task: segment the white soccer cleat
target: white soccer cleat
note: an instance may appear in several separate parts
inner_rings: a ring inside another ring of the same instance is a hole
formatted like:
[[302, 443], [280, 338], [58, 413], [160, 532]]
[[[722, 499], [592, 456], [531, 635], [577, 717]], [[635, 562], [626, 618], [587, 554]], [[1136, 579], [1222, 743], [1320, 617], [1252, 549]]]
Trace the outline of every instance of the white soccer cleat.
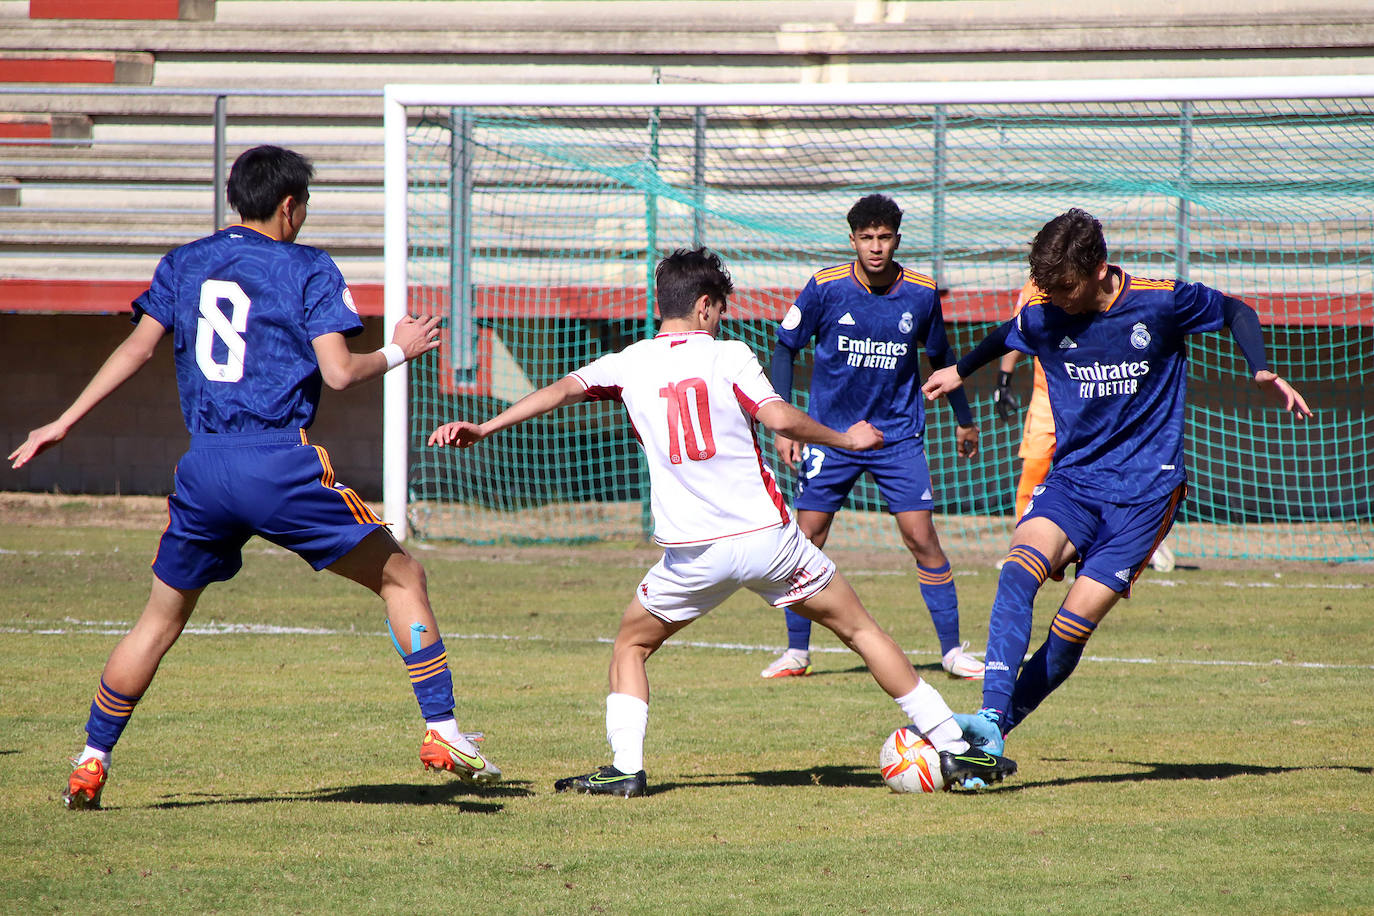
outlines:
[[812, 668], [808, 652], [788, 649], [777, 659], [760, 672], [760, 677], [767, 679], [800, 676], [810, 676]]
[[942, 656], [941, 666], [951, 677], [961, 679], [980, 680], [984, 678], [985, 663], [966, 651], [969, 645], [966, 640], [962, 645], [951, 649]]
[[1153, 553], [1150, 564], [1155, 571], [1164, 572], [1169, 572], [1174, 570], [1176, 566], [1176, 556], [1166, 542], [1161, 542]]

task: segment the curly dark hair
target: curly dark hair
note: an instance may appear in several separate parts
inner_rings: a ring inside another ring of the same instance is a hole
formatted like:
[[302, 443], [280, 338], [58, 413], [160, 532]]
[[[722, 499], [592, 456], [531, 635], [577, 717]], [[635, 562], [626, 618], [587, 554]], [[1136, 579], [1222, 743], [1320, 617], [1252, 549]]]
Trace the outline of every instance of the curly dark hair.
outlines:
[[899, 231], [903, 212], [892, 198], [882, 194], [875, 193], [864, 197], [857, 201], [847, 214], [847, 220], [852, 232], [874, 227], [888, 227], [895, 232]]

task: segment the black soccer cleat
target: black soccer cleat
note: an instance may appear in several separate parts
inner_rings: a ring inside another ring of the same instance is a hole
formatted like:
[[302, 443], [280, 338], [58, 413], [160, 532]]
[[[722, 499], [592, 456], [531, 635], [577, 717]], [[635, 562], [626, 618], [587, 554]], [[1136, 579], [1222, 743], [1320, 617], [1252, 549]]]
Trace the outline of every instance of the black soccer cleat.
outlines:
[[610, 795], [629, 798], [646, 795], [647, 787], [646, 774], [644, 769], [632, 774], [625, 774], [613, 766], [601, 766], [597, 771], [588, 774], [563, 778], [556, 781], [554, 787], [556, 792], [577, 792], [587, 794]]
[[940, 765], [945, 787], [951, 790], [979, 790], [1016, 773], [1017, 765], [1014, 760], [990, 754], [980, 749], [972, 748], [960, 754], [945, 751], [940, 753]]

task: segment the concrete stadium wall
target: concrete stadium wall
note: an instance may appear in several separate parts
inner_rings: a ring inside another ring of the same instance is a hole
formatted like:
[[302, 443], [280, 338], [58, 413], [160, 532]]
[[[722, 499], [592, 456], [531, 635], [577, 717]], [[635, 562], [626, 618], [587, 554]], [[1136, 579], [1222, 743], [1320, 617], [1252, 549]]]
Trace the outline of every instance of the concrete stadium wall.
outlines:
[[[17, 471], [6, 466], [0, 473], [0, 490], [165, 495], [171, 491], [173, 468], [189, 441], [178, 402], [170, 341], [164, 340], [149, 365], [86, 417], [64, 442]], [[6, 455], [23, 441], [28, 431], [59, 416], [130, 329], [128, 314], [84, 315], [0, 314], [0, 352], [3, 356], [5, 397], [0, 400], [0, 441]], [[325, 388], [316, 424], [308, 431], [311, 441], [326, 447], [338, 480], [356, 489], [367, 500], [381, 499], [381, 384], [377, 382], [342, 394]], [[365, 332], [349, 342], [354, 350], [372, 350], [382, 345], [382, 319], [365, 319]]]

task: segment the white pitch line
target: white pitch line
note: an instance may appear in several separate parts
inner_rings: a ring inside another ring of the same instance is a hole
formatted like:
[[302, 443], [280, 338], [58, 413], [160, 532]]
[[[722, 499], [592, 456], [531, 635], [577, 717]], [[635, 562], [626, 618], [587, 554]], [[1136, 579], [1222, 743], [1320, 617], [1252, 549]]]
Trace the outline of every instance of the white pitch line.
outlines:
[[[1217, 667], [1276, 668], [1295, 668], [1333, 670], [1374, 670], [1374, 665], [1287, 661], [1277, 658], [1269, 661], [1138, 657], [1134, 658], [1084, 655], [1082, 661], [1129, 665], [1163, 665], [1172, 664]], [[276, 625], [244, 623], [218, 623], [212, 620], [206, 623], [188, 625], [182, 633], [202, 636], [251, 635], [361, 636], [376, 638], [388, 637], [385, 632], [313, 627], [285, 627]], [[62, 622], [69, 626], [0, 627], [0, 633], [31, 635], [124, 635], [132, 624], [124, 621], [86, 621], [67, 618]], [[444, 638], [450, 641], [558, 642], [611, 645], [614, 639], [608, 637], [559, 637], [477, 633], [445, 633]], [[738, 643], [671, 640], [665, 645], [700, 649], [776, 653], [781, 651], [781, 646]], [[852, 654], [846, 647], [828, 646], [812, 648], [813, 654]], [[907, 655], [939, 657], [939, 653], [912, 649]]]

